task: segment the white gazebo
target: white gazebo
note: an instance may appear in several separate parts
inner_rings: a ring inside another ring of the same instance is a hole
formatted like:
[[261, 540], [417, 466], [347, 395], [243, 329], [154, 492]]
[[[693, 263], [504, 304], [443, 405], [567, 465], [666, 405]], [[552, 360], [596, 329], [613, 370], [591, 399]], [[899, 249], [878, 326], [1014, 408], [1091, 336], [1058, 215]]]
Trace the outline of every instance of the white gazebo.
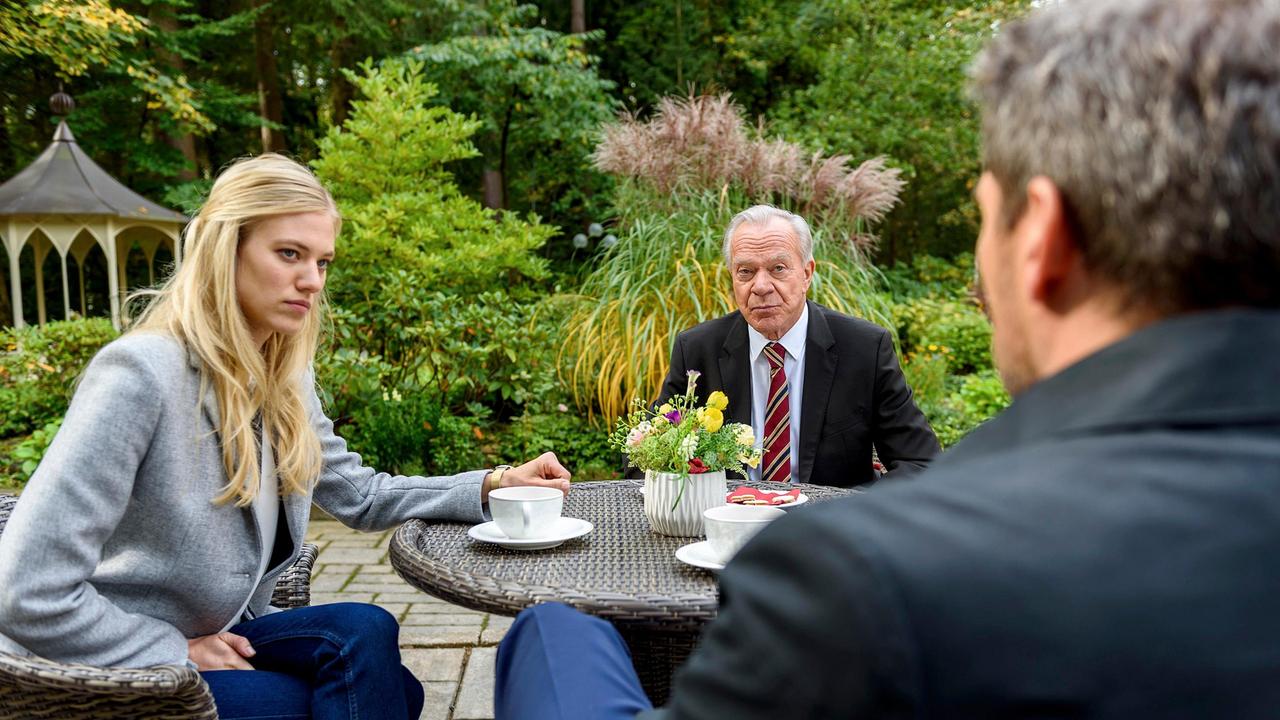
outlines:
[[[43, 263], [52, 249], [59, 253], [62, 275], [63, 319], [71, 316], [72, 307], [68, 287], [68, 255], [76, 260], [79, 282], [79, 314], [85, 315], [84, 263], [95, 245], [101, 249], [106, 260], [111, 320], [120, 329], [122, 299], [126, 290], [125, 270], [129, 249], [136, 243], [147, 257], [150, 283], [155, 281], [154, 259], [157, 249], [165, 242], [172, 251], [175, 265], [181, 262], [180, 233], [188, 218], [142, 197], [109, 175], [80, 149], [64, 119], [59, 123], [52, 142], [40, 156], [27, 167], [0, 186], [0, 241], [7, 250], [14, 326], [23, 327], [22, 289], [24, 284], [18, 259], [25, 244], [32, 245], [35, 262], [34, 282], [39, 324], [46, 323], [45, 290]], [[60, 93], [51, 100], [57, 114], [66, 114], [73, 105], [68, 97]]]

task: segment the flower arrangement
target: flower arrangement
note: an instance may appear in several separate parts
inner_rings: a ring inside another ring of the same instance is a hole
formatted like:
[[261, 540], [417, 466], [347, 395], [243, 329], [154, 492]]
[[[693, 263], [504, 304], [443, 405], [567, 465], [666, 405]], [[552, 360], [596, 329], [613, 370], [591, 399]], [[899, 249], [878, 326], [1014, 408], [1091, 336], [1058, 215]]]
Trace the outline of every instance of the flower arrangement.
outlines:
[[686, 392], [653, 410], [640, 400], [633, 401], [634, 411], [619, 419], [616, 429], [610, 436], [610, 445], [623, 453], [634, 466], [642, 470], [678, 474], [682, 477], [725, 470], [744, 471], [744, 466], [757, 467], [761, 457], [752, 428], [740, 423], [724, 423], [724, 413], [728, 404], [728, 398], [720, 391], [711, 392], [705, 407], [696, 407], [695, 388], [700, 372], [690, 370]]

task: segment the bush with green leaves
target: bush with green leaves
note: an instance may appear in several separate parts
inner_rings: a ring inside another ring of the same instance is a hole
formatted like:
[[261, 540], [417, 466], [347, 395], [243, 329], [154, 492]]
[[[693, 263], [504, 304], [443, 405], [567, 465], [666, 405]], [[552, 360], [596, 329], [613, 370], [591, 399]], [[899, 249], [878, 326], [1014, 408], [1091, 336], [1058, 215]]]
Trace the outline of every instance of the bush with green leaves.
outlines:
[[484, 457], [480, 447], [482, 418], [454, 416], [432, 398], [421, 395], [403, 395], [396, 391], [389, 391], [377, 400], [361, 405], [341, 432], [353, 450], [359, 452], [367, 465], [392, 473], [442, 475], [485, 466]]
[[894, 299], [892, 314], [903, 352], [903, 368], [918, 403], [944, 446], [952, 444], [1008, 405], [1009, 397], [992, 365], [990, 325], [972, 294], [973, 260], [970, 254], [962, 254], [950, 260], [927, 256], [916, 256], [910, 264], [899, 264], [885, 273], [886, 284]]
[[478, 30], [414, 48], [407, 56], [425, 62], [425, 71], [441, 91], [431, 102], [478, 119], [480, 126], [473, 138], [482, 156], [458, 163], [459, 178], [467, 188], [484, 188], [488, 200], [501, 207], [536, 212], [556, 223], [582, 229], [607, 212], [606, 178], [591, 168], [588, 160], [599, 125], [614, 117], [613, 84], [597, 73], [598, 60], [586, 48], [605, 39], [601, 31], [568, 35], [537, 25], [537, 7], [505, 2], [483, 3], [487, 21]]
[[423, 63], [397, 60], [376, 68], [366, 63], [363, 75], [348, 75], [364, 96], [353, 103], [346, 124], [330, 132], [318, 145], [322, 156], [312, 164], [337, 201], [345, 219], [336, 262], [327, 285], [332, 302], [359, 317], [399, 301], [403, 285], [388, 289], [381, 280], [390, 273], [400, 273], [420, 291], [425, 289], [467, 293], [547, 278], [546, 262], [536, 252], [556, 230], [508, 212], [492, 212], [460, 191], [445, 164], [476, 155], [470, 139], [480, 124], [446, 108], [430, 106], [438, 90], [423, 78]]
[[560, 403], [555, 407], [539, 411], [530, 410], [512, 419], [507, 426], [495, 429], [498, 440], [498, 458], [503, 462], [517, 462], [533, 458], [546, 451], [554, 451], [559, 459], [571, 472], [575, 481], [615, 479], [620, 477], [623, 464], [621, 455], [609, 446], [607, 431], [593, 423], [566, 403]]
[[117, 335], [109, 320], [101, 318], [52, 322], [40, 327], [9, 328], [0, 331], [0, 437], [24, 435], [61, 418], [69, 405], [76, 381], [84, 367], [97, 351]]

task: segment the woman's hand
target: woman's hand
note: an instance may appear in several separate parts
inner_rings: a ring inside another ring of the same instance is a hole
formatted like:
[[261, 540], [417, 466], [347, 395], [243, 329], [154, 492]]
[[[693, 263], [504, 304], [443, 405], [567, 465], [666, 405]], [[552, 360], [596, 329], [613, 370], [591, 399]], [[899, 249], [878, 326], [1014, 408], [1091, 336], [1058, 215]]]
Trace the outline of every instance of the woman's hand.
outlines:
[[567, 495], [570, 488], [571, 473], [559, 462], [554, 453], [546, 452], [533, 460], [507, 470], [501, 477], [500, 486], [505, 487], [528, 485], [551, 487], [558, 489]]
[[223, 632], [217, 634], [188, 639], [189, 659], [196, 664], [199, 671], [220, 670], [251, 670], [255, 669], [244, 659], [255, 656], [255, 652], [247, 638], [228, 632]]

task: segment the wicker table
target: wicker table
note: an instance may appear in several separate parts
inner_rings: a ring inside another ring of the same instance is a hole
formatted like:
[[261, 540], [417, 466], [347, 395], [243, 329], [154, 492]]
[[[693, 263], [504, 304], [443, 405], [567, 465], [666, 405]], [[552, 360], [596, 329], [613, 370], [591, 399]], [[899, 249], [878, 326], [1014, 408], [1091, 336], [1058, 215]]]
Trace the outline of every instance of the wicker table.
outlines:
[[[548, 601], [558, 601], [613, 622], [629, 644], [642, 683], [655, 705], [666, 701], [672, 673], [692, 653], [703, 625], [717, 614], [718, 590], [715, 574], [686, 565], [675, 558], [675, 549], [696, 539], [661, 536], [651, 531], [643, 514], [642, 480], [576, 483], [564, 504], [564, 515], [593, 522], [593, 532], [552, 549], [530, 552], [509, 550], [468, 538], [469, 524], [409, 521], [394, 534], [390, 549], [391, 564], [408, 583], [432, 595], [475, 610], [513, 616], [526, 607]], [[848, 489], [802, 484], [801, 488], [811, 504], [856, 492]], [[760, 483], [756, 486], [779, 490], [787, 486]], [[803, 505], [791, 512], [805, 512]], [[730, 480], [730, 488], [742, 484]]]

